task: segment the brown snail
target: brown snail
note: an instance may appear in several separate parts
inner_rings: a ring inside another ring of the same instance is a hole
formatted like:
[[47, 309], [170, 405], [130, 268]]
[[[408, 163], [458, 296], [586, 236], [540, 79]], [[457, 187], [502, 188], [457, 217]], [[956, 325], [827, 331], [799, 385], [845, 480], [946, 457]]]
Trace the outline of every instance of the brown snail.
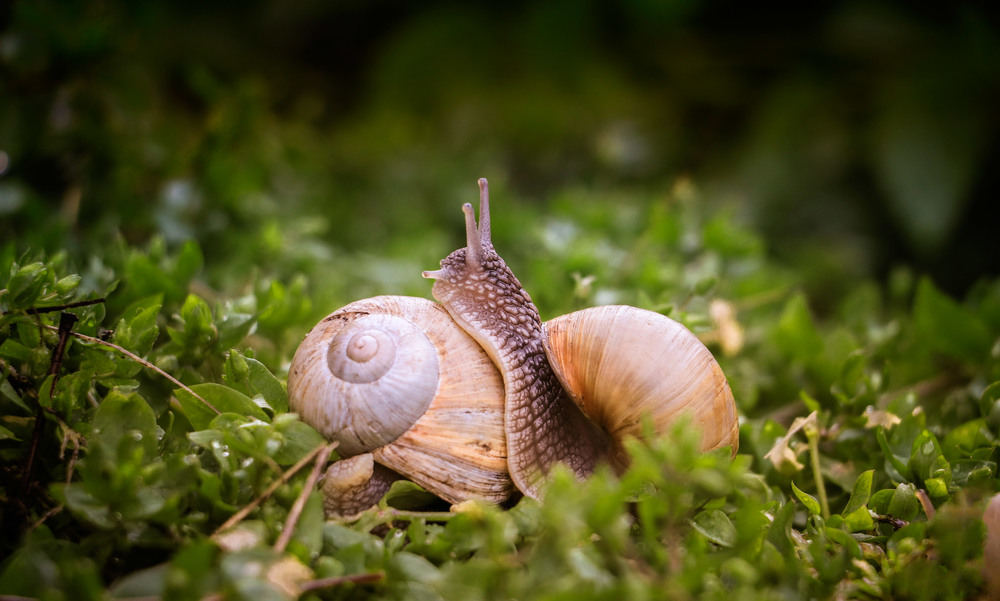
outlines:
[[660, 314], [628, 306], [601, 306], [564, 315], [543, 324], [530, 298], [491, 243], [487, 183], [480, 179], [480, 221], [478, 226], [470, 203], [464, 205], [468, 245], [451, 253], [436, 271], [425, 271], [424, 277], [435, 279], [433, 295], [441, 304], [418, 298], [385, 296], [354, 302], [328, 316], [307, 335], [291, 363], [288, 381], [289, 406], [324, 435], [340, 443], [337, 453], [351, 458], [333, 464], [324, 485], [328, 513], [347, 516], [375, 504], [394, 478], [407, 477], [453, 504], [473, 497], [501, 502], [516, 490], [538, 498], [550, 467], [562, 462], [582, 478], [604, 460], [620, 470], [628, 463], [621, 443], [627, 436], [639, 436], [647, 415], [659, 433], [685, 412], [702, 431], [702, 449], [738, 446], [738, 420], [734, 400], [723, 372], [707, 348], [684, 326]]

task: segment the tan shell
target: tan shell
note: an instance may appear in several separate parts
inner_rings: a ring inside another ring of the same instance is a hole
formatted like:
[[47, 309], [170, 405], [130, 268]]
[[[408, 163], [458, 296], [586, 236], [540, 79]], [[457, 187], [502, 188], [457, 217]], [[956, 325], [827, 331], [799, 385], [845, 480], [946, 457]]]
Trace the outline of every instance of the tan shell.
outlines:
[[564, 387], [586, 415], [609, 433], [616, 444], [613, 461], [620, 468], [627, 458], [620, 444], [626, 436], [641, 436], [644, 415], [650, 415], [657, 433], [664, 433], [681, 414], [688, 413], [702, 432], [702, 449], [707, 450], [730, 446], [734, 455], [738, 445], [738, 418], [735, 402], [727, 381], [714, 357], [696, 336], [679, 323], [658, 313], [627, 306], [599, 306], [561, 316], [543, 324], [546, 334], [545, 349], [553, 368]]
[[[503, 429], [503, 385], [498, 371], [471, 337], [454, 324], [443, 307], [425, 298], [383, 296], [356, 301], [334, 312], [312, 329], [296, 353], [289, 371], [288, 388], [290, 408], [330, 440], [338, 440], [342, 457], [371, 451], [374, 461], [395, 471], [452, 503], [477, 497], [497, 502], [507, 499], [514, 488], [507, 473], [507, 455]], [[346, 345], [336, 337], [344, 329], [352, 339], [359, 335], [357, 324], [389, 327], [385, 335], [369, 333], [371, 340], [358, 342], [359, 354], [367, 357], [370, 344], [381, 348], [402, 343], [413, 344], [413, 351], [401, 351], [391, 360], [370, 359], [381, 378], [372, 377], [358, 366], [350, 368], [348, 382], [336, 376], [330, 366], [341, 360], [326, 359]]]

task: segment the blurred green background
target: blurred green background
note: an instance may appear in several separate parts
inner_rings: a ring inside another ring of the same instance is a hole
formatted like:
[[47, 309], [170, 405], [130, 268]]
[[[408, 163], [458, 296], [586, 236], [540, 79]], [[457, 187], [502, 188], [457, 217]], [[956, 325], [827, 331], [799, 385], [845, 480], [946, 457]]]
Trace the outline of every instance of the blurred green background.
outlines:
[[193, 238], [204, 252], [206, 282], [223, 291], [237, 290], [256, 278], [305, 273], [317, 283], [351, 277], [333, 296], [430, 291], [418, 275], [462, 242], [460, 202], [475, 200], [478, 176], [492, 181], [500, 254], [524, 258], [541, 249], [518, 244], [534, 220], [562, 214], [574, 220], [593, 204], [642, 213], [671, 195], [678, 182], [693, 182], [707, 214], [721, 211], [761, 234], [771, 258], [802, 274], [811, 298], [837, 297], [862, 278], [884, 279], [900, 264], [931, 274], [944, 289], [960, 295], [979, 277], [1000, 273], [995, 235], [1000, 179], [1000, 17], [990, 3], [828, 2], [766, 6], [730, 1], [585, 0], [537, 2], [278, 1], [16, 0], [0, 3], [0, 239], [25, 251], [67, 252], [79, 265], [91, 267], [114, 240], [142, 247], [157, 239], [170, 250]]

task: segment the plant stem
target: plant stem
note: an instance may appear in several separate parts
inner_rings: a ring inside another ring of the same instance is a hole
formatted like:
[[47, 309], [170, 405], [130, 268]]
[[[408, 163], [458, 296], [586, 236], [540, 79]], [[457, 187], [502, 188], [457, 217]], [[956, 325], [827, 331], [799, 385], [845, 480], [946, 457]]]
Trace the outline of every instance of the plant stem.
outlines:
[[263, 493], [232, 516], [211, 535], [215, 536], [234, 526], [248, 515], [268, 497], [282, 485], [286, 483], [300, 470], [306, 465], [313, 461], [318, 454], [327, 448], [335, 448], [335, 444], [324, 444], [316, 447], [285, 472], [266, 489]]
[[377, 582], [384, 578], [384, 574], [379, 572], [373, 573], [366, 573], [347, 576], [332, 577], [314, 580], [305, 583], [299, 588], [303, 593], [350, 583], [358, 584], [363, 583]]
[[297, 522], [309, 497], [315, 489], [317, 480], [325, 467], [336, 444], [323, 445], [315, 460], [315, 464], [306, 481], [300, 494], [290, 510], [283, 529], [274, 545], [274, 549], [278, 551], [284, 551], [292, 537]]
[[[173, 383], [180, 388], [186, 391], [218, 415], [222, 413], [208, 401], [171, 375], [155, 365], [122, 347], [112, 343], [77, 332], [70, 332], [71, 335], [79, 339], [90, 342], [110, 348], [139, 363], [142, 365], [155, 371]], [[44, 325], [45, 328], [58, 331], [55, 326]]]
[[810, 462], [813, 474], [822, 516], [824, 520], [830, 518], [830, 512], [826, 490], [820, 467], [820, 455], [818, 447], [819, 437], [819, 429], [814, 426], [804, 428], [808, 441], [810, 457]]

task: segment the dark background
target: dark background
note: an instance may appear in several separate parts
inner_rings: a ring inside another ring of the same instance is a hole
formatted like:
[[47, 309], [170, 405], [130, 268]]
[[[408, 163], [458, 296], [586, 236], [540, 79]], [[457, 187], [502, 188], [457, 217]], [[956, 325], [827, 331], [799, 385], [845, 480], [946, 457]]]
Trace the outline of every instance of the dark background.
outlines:
[[[202, 244], [210, 269], [299, 270], [331, 248], [397, 253], [457, 224], [456, 203], [474, 198], [476, 177], [485, 176], [512, 202], [546, 205], [565, 188], [584, 188], [600, 194], [667, 191], [679, 177], [691, 178], [707, 203], [730, 208], [762, 233], [774, 258], [815, 277], [818, 291], [835, 279], [882, 278], [901, 263], [931, 275], [944, 288], [959, 295], [979, 278], [1000, 272], [996, 239], [1000, 162], [1000, 18], [988, 2], [933, 3], [828, 1], [795, 7], [726, 1], [579, 0], [546, 2], [258, 1], [16, 1], [0, 5], [0, 243], [49, 252], [65, 250], [82, 261], [116, 236], [140, 245], [158, 234], [171, 246], [191, 237]], [[433, 236], [443, 250], [454, 246], [449, 234]]]

